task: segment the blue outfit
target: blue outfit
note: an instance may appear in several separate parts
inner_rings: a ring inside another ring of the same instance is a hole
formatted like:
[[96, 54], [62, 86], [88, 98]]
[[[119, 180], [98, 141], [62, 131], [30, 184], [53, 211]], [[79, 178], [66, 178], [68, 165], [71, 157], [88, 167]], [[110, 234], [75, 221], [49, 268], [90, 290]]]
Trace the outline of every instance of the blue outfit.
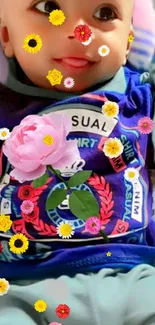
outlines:
[[[153, 117], [153, 102], [151, 84], [138, 74], [122, 67], [111, 81], [88, 90], [85, 94], [65, 94], [38, 88], [33, 85], [22, 84], [17, 78], [17, 66], [15, 61], [9, 60], [9, 73], [1, 89], [0, 113], [1, 111], [0, 128], [5, 127], [11, 129], [21, 121], [26, 115], [54, 112], [59, 115], [63, 111], [72, 118], [72, 131], [67, 139], [77, 139], [80, 152], [80, 160], [71, 166], [67, 166], [61, 173], [65, 179], [82, 169], [92, 169], [93, 173], [88, 181], [75, 190], [82, 189], [92, 192], [97, 198], [100, 208], [100, 219], [103, 227], [110, 240], [110, 244], [105, 244], [99, 234], [94, 236], [85, 231], [85, 225], [83, 221], [77, 218], [70, 212], [67, 199], [56, 209], [45, 212], [45, 205], [46, 197], [56, 188], [63, 188], [64, 184], [52, 175], [52, 179], [45, 188], [36, 193], [31, 182], [19, 183], [9, 176], [12, 167], [5, 157], [1, 155], [0, 214], [10, 215], [13, 223], [11, 229], [5, 233], [1, 232], [0, 237], [3, 248], [0, 258], [0, 277], [10, 281], [11, 287], [7, 295], [0, 298], [0, 324], [7, 325], [17, 317], [16, 324], [20, 321], [23, 325], [48, 324], [55, 321], [55, 304], [64, 303], [70, 306], [72, 312], [69, 318], [63, 320], [63, 324], [104, 324], [114, 324], [138, 325], [150, 319], [149, 325], [155, 324], [155, 286], [155, 221], [152, 217], [152, 193], [146, 166], [147, 148], [152, 146], [150, 136], [141, 133], [138, 127], [139, 120], [146, 117]], [[24, 233], [30, 241], [29, 249], [22, 255], [16, 255], [10, 252], [8, 245], [8, 241], [12, 235], [19, 232]], [[53, 296], [57, 290], [53, 292], [51, 283], [52, 299], [44, 287], [50, 288], [51, 280], [56, 279], [65, 281], [68, 293], [61, 301], [54, 303]], [[104, 145], [107, 140], [115, 137], [120, 140], [123, 147], [122, 153], [116, 158], [111, 158], [104, 153]], [[60, 238], [56, 230], [59, 224], [65, 221], [70, 221], [75, 230], [74, 235], [68, 239]], [[27, 216], [22, 214], [20, 208], [22, 200], [37, 197], [37, 207], [31, 215]], [[101, 109], [107, 100], [119, 104], [119, 115], [114, 118], [107, 118]], [[49, 305], [49, 309], [43, 316], [37, 315], [32, 305], [38, 299], [45, 299]], [[132, 181], [126, 176], [129, 168], [134, 168], [139, 175]], [[149, 311], [142, 312], [147, 302]], [[149, 287], [149, 292], [143, 297], [145, 290]], [[6, 96], [8, 100], [5, 106]], [[6, 313], [2, 312], [6, 307]]]

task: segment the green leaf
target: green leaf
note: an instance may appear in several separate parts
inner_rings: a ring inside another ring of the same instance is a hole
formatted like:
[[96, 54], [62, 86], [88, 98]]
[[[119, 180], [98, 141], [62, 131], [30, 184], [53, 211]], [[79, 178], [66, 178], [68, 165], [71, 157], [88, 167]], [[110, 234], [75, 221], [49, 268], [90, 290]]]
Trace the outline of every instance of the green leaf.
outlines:
[[55, 169], [55, 172], [60, 175], [61, 171], [60, 173], [60, 170]]
[[67, 190], [65, 189], [57, 189], [52, 192], [52, 193], [48, 198], [46, 202], [46, 211], [52, 209], [56, 208], [66, 197], [67, 195]]
[[75, 174], [69, 179], [68, 184], [69, 187], [74, 187], [84, 183], [84, 182], [88, 180], [88, 179], [92, 173], [92, 171], [91, 170], [87, 170], [85, 171], [81, 171]]
[[47, 172], [39, 178], [33, 181], [33, 187], [36, 188], [37, 188], [45, 184], [49, 177], [49, 176]]
[[90, 217], [93, 216], [98, 216], [99, 214], [99, 207], [98, 203], [96, 199], [91, 193], [87, 191], [77, 190], [73, 190], [69, 198], [69, 206], [71, 211], [74, 215], [80, 219], [85, 220]]

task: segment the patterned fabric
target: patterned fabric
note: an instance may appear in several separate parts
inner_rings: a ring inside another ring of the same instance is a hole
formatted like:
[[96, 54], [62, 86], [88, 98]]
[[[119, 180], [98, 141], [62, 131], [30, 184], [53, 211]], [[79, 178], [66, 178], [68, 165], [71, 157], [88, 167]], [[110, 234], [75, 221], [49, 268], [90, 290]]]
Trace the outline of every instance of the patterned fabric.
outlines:
[[152, 0], [136, 0], [135, 3], [134, 11], [133, 16], [133, 22], [134, 34], [135, 38], [131, 48], [128, 60], [130, 65], [129, 66], [138, 70], [141, 72], [144, 71], [148, 71], [149, 67], [154, 55], [155, 47], [155, 30], [154, 26], [155, 16], [155, 10], [153, 6]]
[[[12, 228], [6, 233], [0, 233], [3, 246], [3, 251], [0, 258], [1, 277], [14, 279], [27, 278], [38, 278], [67, 273], [86, 272], [108, 267], [110, 262], [111, 267], [117, 267], [131, 268], [133, 264], [146, 263], [154, 265], [155, 237], [155, 223], [152, 219], [152, 203], [151, 194], [145, 162], [147, 153], [148, 135], [140, 133], [137, 127], [140, 118], [153, 116], [152, 107], [151, 87], [149, 83], [141, 84], [139, 75], [125, 68], [126, 92], [121, 93], [110, 90], [89, 92], [83, 95], [60, 101], [39, 110], [38, 114], [53, 112], [59, 114], [64, 112], [72, 118], [72, 131], [69, 135], [69, 139], [77, 139], [81, 157], [79, 161], [65, 168], [61, 173], [66, 179], [79, 170], [88, 169], [93, 170], [93, 174], [85, 184], [78, 186], [76, 190], [81, 189], [91, 192], [96, 196], [100, 206], [100, 219], [106, 233], [110, 239], [110, 244], [103, 244], [103, 239], [99, 236], [94, 236], [86, 232], [84, 222], [71, 214], [68, 204], [68, 196], [56, 210], [45, 211], [45, 202], [48, 195], [56, 188], [64, 188], [64, 184], [52, 175], [44, 186], [34, 189], [31, 182], [20, 184], [8, 176], [12, 166], [3, 162], [3, 179], [1, 183], [1, 194], [0, 213], [11, 216], [13, 223]], [[16, 255], [10, 252], [8, 246], [8, 240], [12, 235], [19, 232], [24, 233], [30, 241], [30, 246], [27, 252], [22, 255]], [[106, 140], [115, 137], [120, 140], [124, 147], [123, 153], [117, 158], [108, 158], [103, 152], [103, 147]], [[119, 114], [117, 118], [107, 118], [102, 112], [102, 107], [107, 99], [119, 104]], [[70, 239], [61, 239], [57, 232], [57, 228], [61, 222], [70, 221], [76, 231]], [[34, 210], [29, 216], [22, 213], [20, 207], [24, 199], [29, 199], [36, 205]], [[139, 171], [140, 176], [132, 183], [124, 178], [124, 173], [130, 167], [134, 168]], [[31, 107], [31, 114], [36, 111], [35, 103]], [[110, 259], [106, 252], [111, 252]], [[1, 113], [4, 108], [0, 107]]]

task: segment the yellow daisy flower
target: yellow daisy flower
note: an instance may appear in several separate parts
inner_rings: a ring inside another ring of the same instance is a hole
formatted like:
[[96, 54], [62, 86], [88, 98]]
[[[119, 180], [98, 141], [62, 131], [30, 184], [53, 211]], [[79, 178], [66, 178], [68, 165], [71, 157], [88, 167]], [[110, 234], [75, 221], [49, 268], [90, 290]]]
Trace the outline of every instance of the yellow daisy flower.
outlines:
[[0, 216], [0, 231], [5, 232], [6, 232], [10, 229], [12, 225], [12, 221], [10, 220], [10, 216], [7, 216], [3, 214], [1, 215]]
[[49, 22], [56, 26], [61, 25], [63, 24], [66, 18], [62, 10], [55, 9], [57, 10], [54, 10], [50, 13], [49, 18]]
[[25, 51], [30, 53], [34, 54], [40, 51], [42, 47], [42, 41], [39, 35], [35, 34], [31, 34], [27, 36], [24, 40], [24, 42], [23, 47]]
[[34, 307], [36, 311], [41, 312], [45, 312], [47, 308], [47, 303], [43, 300], [39, 300], [35, 302]]
[[45, 77], [48, 79], [52, 86], [57, 85], [59, 84], [60, 86], [63, 76], [60, 71], [56, 70], [58, 69], [52, 69], [54, 70], [49, 70], [48, 75]]
[[73, 234], [74, 236], [74, 231], [75, 227], [73, 226], [71, 222], [65, 221], [66, 222], [61, 222], [57, 228], [57, 232], [59, 235], [61, 237], [66, 239], [67, 238], [71, 238], [72, 236]]
[[116, 158], [122, 154], [124, 146], [123, 148], [123, 146], [120, 140], [115, 137], [116, 138], [109, 138], [105, 143], [103, 149], [104, 154], [108, 157], [112, 159], [112, 158]]
[[0, 131], [0, 140], [4, 141], [5, 140], [9, 138], [10, 136], [10, 132], [8, 128], [1, 128]]
[[128, 42], [132, 43], [134, 40], [134, 36], [133, 35], [129, 35], [128, 40]]
[[102, 107], [102, 113], [106, 115], [108, 117], [114, 118], [117, 117], [117, 116], [119, 112], [119, 105], [115, 102], [107, 101]]
[[136, 181], [139, 177], [139, 171], [137, 169], [133, 168], [129, 168], [125, 170], [124, 176], [126, 180], [132, 183], [132, 182]]
[[14, 235], [13, 235], [9, 241], [10, 251], [11, 251], [15, 254], [21, 254], [25, 252], [27, 251], [25, 250], [27, 250], [29, 246], [29, 242], [26, 236], [21, 233], [19, 233]]
[[4, 278], [0, 278], [0, 296], [2, 296], [6, 294], [7, 294], [8, 291], [10, 287], [9, 282]]

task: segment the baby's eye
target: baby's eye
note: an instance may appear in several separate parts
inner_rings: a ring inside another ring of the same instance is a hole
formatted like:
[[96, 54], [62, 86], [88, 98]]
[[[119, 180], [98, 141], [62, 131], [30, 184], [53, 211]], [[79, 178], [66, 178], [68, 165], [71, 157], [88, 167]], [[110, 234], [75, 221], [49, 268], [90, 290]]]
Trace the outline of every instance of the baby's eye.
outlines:
[[52, 1], [48, 0], [50, 1], [42, 1], [35, 5], [34, 8], [43, 13], [49, 14], [50, 13], [54, 10], [58, 9], [59, 10], [60, 8], [58, 4], [56, 2]]
[[115, 13], [112, 8], [107, 7], [103, 7], [101, 8], [97, 11], [96, 11], [94, 16], [98, 19], [104, 21], [114, 20], [117, 16]]

